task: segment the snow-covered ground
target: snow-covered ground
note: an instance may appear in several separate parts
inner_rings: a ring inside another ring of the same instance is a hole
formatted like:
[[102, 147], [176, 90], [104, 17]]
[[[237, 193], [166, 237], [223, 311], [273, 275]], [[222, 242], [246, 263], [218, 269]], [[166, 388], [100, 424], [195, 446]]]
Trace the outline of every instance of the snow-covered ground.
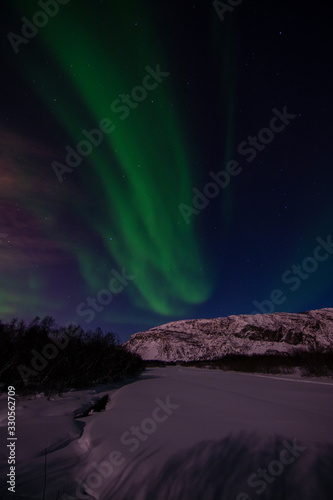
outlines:
[[[76, 499], [93, 498], [103, 500], [186, 500], [313, 499], [331, 499], [333, 490], [333, 382], [253, 375], [173, 366], [146, 370], [140, 379], [116, 389], [102, 387], [98, 390], [70, 392], [49, 401], [43, 397], [31, 399], [17, 397], [16, 493], [7, 492], [6, 480], [8, 448], [6, 448], [7, 402], [3, 396], [0, 401], [0, 421], [1, 499], [42, 499], [46, 472], [45, 500], [54, 500], [58, 498]], [[73, 412], [86, 406], [106, 393], [111, 397], [105, 411], [74, 420]], [[60, 497], [64, 490], [68, 495]]]

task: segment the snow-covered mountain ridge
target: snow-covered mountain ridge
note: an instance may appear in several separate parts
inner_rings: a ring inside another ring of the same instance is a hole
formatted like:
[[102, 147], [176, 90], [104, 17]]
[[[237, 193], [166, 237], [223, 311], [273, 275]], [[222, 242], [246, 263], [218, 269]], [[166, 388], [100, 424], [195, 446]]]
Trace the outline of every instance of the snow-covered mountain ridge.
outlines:
[[135, 334], [124, 344], [130, 351], [139, 354], [144, 360], [181, 361], [206, 360], [219, 358], [227, 354], [267, 354], [288, 353], [297, 350], [308, 350], [322, 352], [333, 350], [333, 307], [299, 313], [280, 313], [249, 315], [238, 315], [209, 319], [202, 319], [182, 320], [169, 323]]

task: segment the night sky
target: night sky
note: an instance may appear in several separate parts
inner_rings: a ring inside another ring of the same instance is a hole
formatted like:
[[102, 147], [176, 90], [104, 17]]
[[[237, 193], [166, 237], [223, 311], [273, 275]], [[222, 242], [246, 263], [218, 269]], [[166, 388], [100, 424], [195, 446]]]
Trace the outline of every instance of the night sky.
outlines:
[[118, 333], [122, 341], [131, 334], [177, 319], [225, 316], [232, 314], [285, 311], [295, 312], [333, 306], [332, 87], [332, 29], [329, 3], [316, 5], [302, 1], [225, 1], [226, 8], [210, 1], [97, 0], [27, 1], [14, 0], [1, 3], [1, 44], [2, 58], [0, 126], [0, 317], [4, 323], [14, 317], [27, 320], [51, 314], [60, 325], [75, 321], [85, 329], [99, 326]]

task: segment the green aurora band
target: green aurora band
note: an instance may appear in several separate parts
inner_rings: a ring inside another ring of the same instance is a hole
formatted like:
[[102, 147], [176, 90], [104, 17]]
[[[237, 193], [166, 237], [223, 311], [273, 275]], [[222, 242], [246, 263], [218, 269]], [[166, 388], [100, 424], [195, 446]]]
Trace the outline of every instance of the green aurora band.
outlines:
[[[80, 215], [91, 222], [93, 232], [97, 232], [101, 239], [107, 237], [109, 255], [118, 266], [135, 277], [126, 291], [134, 305], [163, 315], [184, 314], [190, 305], [202, 303], [209, 298], [213, 287], [212, 278], [205, 273], [203, 250], [196, 236], [194, 216], [188, 226], [183, 220], [178, 208], [179, 203], [192, 204], [192, 187], [196, 184], [190, 174], [191, 160], [186, 151], [184, 138], [169, 94], [172, 82], [172, 74], [154, 90], [123, 120], [110, 110], [110, 104], [122, 93], [128, 94], [133, 87], [141, 84], [148, 65], [154, 69], [159, 63], [162, 71], [167, 71], [167, 65], [161, 61], [161, 54], [156, 55], [150, 28], [147, 24], [146, 13], [140, 36], [140, 44], [125, 35], [130, 16], [136, 19], [135, 12], [129, 13], [125, 4], [109, 7], [110, 15], [122, 29], [123, 36], [108, 34], [107, 44], [94, 38], [93, 21], [84, 17], [78, 18], [70, 5], [62, 8], [56, 19], [51, 20], [31, 43], [43, 42], [44, 46], [39, 47], [39, 59], [32, 55], [25, 64], [30, 83], [34, 79], [36, 83], [34, 88], [70, 138], [72, 148], [83, 138], [81, 130], [96, 128], [103, 118], [110, 118], [116, 129], [105, 136], [103, 142], [87, 159], [93, 168], [93, 175], [89, 174], [89, 184], [94, 193], [98, 192], [97, 215], [93, 216], [80, 206]], [[107, 278], [103, 281], [95, 274], [96, 262], [92, 250], [78, 248], [76, 255], [82, 274], [90, 290], [106, 286]], [[46, 70], [40, 61], [50, 58], [53, 53], [54, 59]], [[26, 17], [33, 14], [33, 7], [24, 6]], [[79, 167], [67, 176], [81, 176]], [[62, 74], [62, 86], [54, 77]]]

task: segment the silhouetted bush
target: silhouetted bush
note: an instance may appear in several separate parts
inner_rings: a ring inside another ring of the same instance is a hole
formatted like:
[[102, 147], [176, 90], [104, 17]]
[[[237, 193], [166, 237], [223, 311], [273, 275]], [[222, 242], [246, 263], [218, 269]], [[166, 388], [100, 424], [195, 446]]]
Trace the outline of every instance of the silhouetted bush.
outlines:
[[61, 392], [68, 388], [80, 389], [99, 383], [106, 383], [136, 376], [144, 370], [145, 365], [141, 357], [128, 351], [120, 345], [116, 335], [110, 332], [103, 332], [99, 327], [94, 331], [84, 331], [79, 327], [70, 326], [66, 328], [57, 325], [52, 317], [47, 316], [41, 320], [38, 316], [30, 323], [14, 319], [7, 325], [0, 323], [1, 356], [0, 361], [0, 390], [5, 391], [8, 385], [14, 386], [18, 394], [24, 394], [42, 392], [48, 395]]

